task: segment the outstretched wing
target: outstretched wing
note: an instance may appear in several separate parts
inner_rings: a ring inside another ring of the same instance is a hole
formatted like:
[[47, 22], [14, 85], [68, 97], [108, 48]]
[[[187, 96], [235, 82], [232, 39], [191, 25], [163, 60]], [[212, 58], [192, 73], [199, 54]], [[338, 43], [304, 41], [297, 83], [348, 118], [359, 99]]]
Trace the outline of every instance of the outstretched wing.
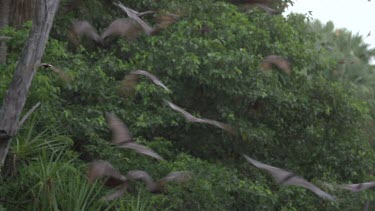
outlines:
[[174, 110], [182, 114], [187, 121], [190, 122], [202, 122], [202, 119], [198, 118], [197, 118], [189, 113], [187, 111], [176, 105], [171, 102], [164, 99], [163, 99], [166, 104]]
[[323, 191], [319, 188], [313, 184], [308, 182], [304, 179], [298, 176], [291, 172], [275, 167], [262, 163], [251, 158], [246, 155], [243, 154], [243, 155], [247, 161], [251, 163], [258, 168], [266, 170], [270, 172], [277, 182], [278, 183], [282, 185], [293, 185], [303, 187], [310, 190], [316, 194], [320, 197], [324, 199], [331, 200], [335, 201], [335, 198], [331, 195]]
[[124, 11], [126, 12], [126, 13], [129, 17], [130, 18], [134, 20], [139, 24], [140, 24], [143, 29], [147, 35], [151, 35], [153, 33], [154, 29], [148, 25], [148, 24], [138, 17], [137, 12], [131, 9], [124, 6], [121, 2], [118, 2], [114, 4], [119, 7]]
[[145, 184], [147, 188], [150, 192], [154, 192], [157, 188], [158, 189], [157, 185], [154, 181], [153, 179], [147, 172], [139, 170], [132, 170], [127, 173], [127, 177], [132, 180], [142, 180]]
[[99, 160], [89, 164], [89, 165], [88, 171], [87, 169], [88, 181], [91, 183], [98, 179], [102, 178], [103, 177], [107, 177], [112, 178], [119, 181], [125, 182], [127, 179], [125, 176], [121, 175], [119, 171], [114, 168], [109, 162], [103, 160]]
[[356, 184], [348, 184], [342, 185], [339, 187], [355, 192], [357, 192], [372, 188], [375, 188], [375, 181], [370, 181], [372, 182], [368, 182]]
[[128, 128], [127, 127], [115, 114], [111, 113], [106, 113], [106, 117], [110, 130], [111, 128], [112, 134], [112, 143], [115, 144], [119, 144], [129, 142], [132, 140], [132, 136]]
[[129, 143], [125, 143], [117, 146], [120, 148], [132, 149], [133, 150], [140, 154], [146, 155], [154, 158], [158, 160], [164, 160], [161, 156], [151, 149], [143, 145], [133, 142], [127, 142]]
[[130, 73], [131, 74], [143, 75], [145, 76], [152, 80], [156, 85], [158, 85], [162, 87], [169, 92], [171, 92], [164, 84], [164, 83], [154, 75], [148, 72], [148, 71], [141, 70], [137, 70]]
[[107, 28], [101, 35], [101, 39], [105, 39], [110, 36], [114, 36], [127, 37], [128, 39], [132, 39], [136, 38], [141, 31], [141, 29], [137, 23], [133, 20], [129, 18], [120, 18], [122, 19], [117, 19], [110, 24]]
[[97, 31], [89, 22], [85, 21], [75, 21], [72, 26], [71, 31], [76, 35], [79, 37], [87, 37], [93, 40], [98, 43], [101, 43], [102, 41], [101, 37], [98, 35]]
[[198, 118], [192, 115], [185, 110], [178, 106], [164, 99], [163, 99], [166, 104], [174, 110], [182, 114], [188, 122], [193, 122], [209, 124], [213, 125], [229, 132], [234, 133], [234, 129], [229, 125], [215, 120], [206, 119], [202, 118]]
[[181, 183], [186, 182], [190, 180], [192, 177], [192, 172], [188, 171], [175, 171], [177, 172], [172, 172], [168, 174], [168, 175], [158, 181], [161, 182], [163, 184], [167, 182], [176, 181], [174, 182]]

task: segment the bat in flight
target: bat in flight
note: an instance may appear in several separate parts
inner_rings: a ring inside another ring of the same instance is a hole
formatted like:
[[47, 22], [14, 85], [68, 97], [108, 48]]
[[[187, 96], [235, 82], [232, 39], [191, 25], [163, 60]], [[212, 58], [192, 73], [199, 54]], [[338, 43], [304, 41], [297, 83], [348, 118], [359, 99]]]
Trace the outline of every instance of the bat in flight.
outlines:
[[140, 154], [146, 155], [154, 158], [158, 160], [164, 160], [161, 156], [149, 148], [143, 145], [136, 143], [132, 141], [133, 139], [131, 134], [128, 128], [115, 114], [111, 113], [106, 113], [106, 117], [108, 124], [108, 125], [112, 132], [112, 143], [116, 145], [117, 147], [121, 148], [130, 149], [135, 151]]
[[270, 55], [263, 59], [263, 60], [261, 64], [262, 69], [264, 70], [268, 70], [272, 69], [272, 65], [275, 65], [285, 73], [288, 75], [292, 74], [291, 73], [291, 70], [289, 62], [284, 58], [280, 56], [276, 55]]
[[170, 107], [174, 110], [182, 114], [186, 120], [186, 121], [190, 122], [201, 123], [210, 124], [217, 127], [227, 131], [231, 133], [234, 133], [234, 129], [229, 125], [224, 123], [213, 120], [202, 118], [198, 118], [192, 115], [185, 110], [178, 106], [164, 99], [164, 102]]
[[177, 21], [178, 15], [172, 14], [168, 14], [161, 17], [158, 20], [159, 23], [154, 27], [152, 27], [140, 18], [139, 15], [140, 13], [132, 9], [125, 6], [120, 2], [116, 2], [118, 3], [114, 3], [114, 4], [122, 9], [128, 16], [130, 18], [137, 22], [142, 28], [144, 32], [148, 35], [153, 35], [166, 28], [173, 23]]
[[105, 186], [116, 188], [114, 192], [104, 197], [102, 197], [106, 200], [113, 200], [118, 198], [124, 195], [127, 189], [128, 185], [128, 179], [124, 176], [108, 162], [103, 160], [98, 160], [90, 164], [87, 173], [89, 182], [92, 183], [96, 180], [104, 177], [108, 178], [107, 179], [105, 183]]
[[67, 81], [71, 81], [72, 79], [72, 78], [64, 73], [64, 71], [60, 70], [60, 69], [50, 64], [46, 63], [41, 63], [40, 66], [46, 68], [51, 68], [51, 70], [59, 76], [62, 80]]
[[127, 182], [127, 178], [124, 176], [108, 162], [103, 160], [97, 160], [88, 165], [90, 166], [89, 167], [87, 171], [88, 179], [89, 182], [92, 183], [97, 180], [106, 176], [107, 180], [105, 183], [106, 186], [112, 187], [116, 187], [126, 182]]
[[285, 185], [285, 186], [292, 185], [303, 187], [310, 190], [316, 194], [323, 199], [335, 201], [335, 197], [323, 191], [319, 188], [313, 184], [298, 176], [291, 172], [275, 167], [262, 163], [251, 158], [244, 154], [243, 155], [246, 160], [258, 168], [266, 170], [271, 173], [274, 178], [278, 184]]
[[[86, 37], [92, 40], [98, 44], [102, 45], [104, 40], [108, 37], [112, 36], [116, 36], [125, 37], [131, 40], [137, 37], [139, 33], [140, 33], [142, 29], [136, 21], [130, 18], [120, 18], [112, 22], [100, 36], [95, 28], [87, 21], [77, 21], [73, 22], [72, 26], [69, 33], [68, 37], [73, 44], [79, 45], [81, 41], [79, 41], [82, 37]], [[152, 13], [154, 13], [154, 11], [137, 12], [133, 10], [132, 11], [136, 17]]]
[[166, 183], [174, 181], [174, 182], [181, 183], [186, 182], [191, 179], [191, 172], [187, 171], [178, 171], [169, 173], [168, 175], [161, 179], [155, 182], [154, 181], [153, 179], [147, 172], [139, 170], [132, 170], [127, 173], [127, 177], [131, 180], [140, 180], [144, 182], [148, 190], [153, 193], [158, 193], [163, 191], [164, 190], [164, 186]]
[[375, 189], [375, 181], [370, 181], [372, 182], [367, 182], [356, 184], [348, 184], [340, 185], [341, 188], [349, 190], [353, 192], [358, 192], [368, 189]]

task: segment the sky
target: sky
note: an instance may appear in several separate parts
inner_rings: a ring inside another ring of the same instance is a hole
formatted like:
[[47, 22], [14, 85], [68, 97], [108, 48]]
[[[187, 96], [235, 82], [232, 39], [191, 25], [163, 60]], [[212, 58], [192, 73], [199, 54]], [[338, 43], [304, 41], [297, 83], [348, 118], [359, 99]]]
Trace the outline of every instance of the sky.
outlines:
[[[292, 12], [306, 14], [310, 11], [312, 12], [310, 17], [315, 19], [319, 19], [323, 24], [331, 20], [334, 24], [336, 28], [345, 28], [353, 32], [353, 34], [358, 33], [363, 36], [365, 43], [370, 44], [370, 48], [375, 48], [375, 0], [370, 2], [367, 0], [294, 0], [294, 4], [291, 8], [291, 5], [283, 15], [286, 15]], [[372, 32], [369, 37], [365, 38], [370, 31]]]

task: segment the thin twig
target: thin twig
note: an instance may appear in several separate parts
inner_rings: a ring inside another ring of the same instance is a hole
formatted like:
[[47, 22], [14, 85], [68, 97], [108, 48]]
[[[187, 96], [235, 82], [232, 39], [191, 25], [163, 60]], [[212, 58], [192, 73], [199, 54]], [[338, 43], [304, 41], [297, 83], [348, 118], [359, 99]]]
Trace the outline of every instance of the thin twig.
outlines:
[[5, 40], [11, 39], [13, 37], [5, 36], [0, 36], [0, 41]]
[[17, 130], [19, 130], [22, 126], [24, 123], [33, 112], [39, 107], [41, 103], [39, 102], [27, 112], [20, 121], [19, 121]]

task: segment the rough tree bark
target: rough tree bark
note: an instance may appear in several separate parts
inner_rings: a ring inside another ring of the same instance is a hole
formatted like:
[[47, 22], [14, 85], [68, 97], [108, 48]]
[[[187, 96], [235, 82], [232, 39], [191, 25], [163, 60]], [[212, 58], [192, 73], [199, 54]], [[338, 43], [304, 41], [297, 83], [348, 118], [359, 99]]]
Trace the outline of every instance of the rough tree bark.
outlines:
[[10, 5], [9, 24], [9, 25], [13, 27], [18, 28], [24, 23], [29, 20], [31, 20], [34, 16], [34, 12], [37, 5], [37, 1], [40, 1], [38, 0], [12, 0]]
[[28, 39], [23, 49], [20, 59], [18, 63], [11, 83], [10, 84], [2, 105], [0, 112], [0, 167], [4, 164], [5, 159], [9, 149], [11, 139], [15, 134], [17, 130], [21, 113], [23, 109], [31, 82], [36, 71], [36, 67], [40, 64], [53, 22], [53, 20], [58, 8], [60, 0], [39, 0], [36, 4], [35, 14], [33, 20], [33, 26]]
[[[8, 25], [9, 21], [9, 17], [10, 5], [11, 1], [9, 0], [0, 0], [0, 29]], [[6, 61], [7, 53], [7, 49], [6, 40], [0, 40], [0, 64], [5, 63]]]

